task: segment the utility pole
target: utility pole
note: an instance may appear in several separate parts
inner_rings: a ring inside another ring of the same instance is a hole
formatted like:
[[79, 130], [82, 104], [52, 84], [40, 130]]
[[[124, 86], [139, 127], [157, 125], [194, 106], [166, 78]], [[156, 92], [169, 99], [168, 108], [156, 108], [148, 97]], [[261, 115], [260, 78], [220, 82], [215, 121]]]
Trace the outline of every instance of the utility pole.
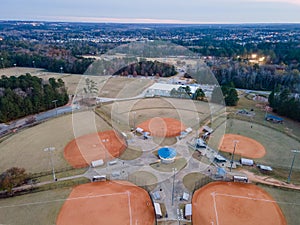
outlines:
[[296, 154], [299, 153], [300, 153], [300, 151], [298, 150], [291, 150], [292, 154], [293, 152], [294, 154], [292, 162], [289, 173], [287, 181], [287, 183], [290, 183], [291, 178], [292, 170], [295, 160]]
[[136, 125], [136, 121], [135, 123], [136, 116], [136, 112], [133, 112], [133, 131], [135, 135]]
[[175, 185], [175, 178], [176, 168], [172, 168], [173, 173], [173, 177], [172, 192], [172, 207], [174, 203], [174, 199]]
[[57, 181], [55, 174], [54, 165], [53, 163], [52, 152], [53, 151], [55, 150], [55, 147], [47, 147], [49, 148], [45, 148], [44, 151], [47, 152], [48, 151], [49, 152], [50, 160], [52, 168], [53, 180], [56, 181]]
[[231, 162], [230, 171], [231, 173], [232, 170], [233, 163], [235, 151], [236, 150], [236, 146], [238, 142], [239, 141], [235, 140], [232, 142], [234, 143], [234, 147], [231, 159], [230, 164]]
[[56, 118], [57, 116], [57, 103], [58, 99], [57, 101], [56, 99], [51, 102], [55, 104]]

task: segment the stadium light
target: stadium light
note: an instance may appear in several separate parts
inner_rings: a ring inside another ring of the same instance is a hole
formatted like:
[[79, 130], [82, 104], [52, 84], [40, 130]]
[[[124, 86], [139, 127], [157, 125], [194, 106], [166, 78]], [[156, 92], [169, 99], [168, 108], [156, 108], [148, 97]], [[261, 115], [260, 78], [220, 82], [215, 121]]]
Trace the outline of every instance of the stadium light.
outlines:
[[52, 168], [53, 178], [54, 181], [57, 181], [55, 174], [54, 166], [53, 162], [52, 153], [51, 152], [55, 150], [55, 147], [49, 147], [44, 149], [45, 152], [49, 152], [50, 160]]
[[55, 107], [56, 116], [57, 118], [57, 101], [59, 100], [56, 99], [51, 102], [54, 103]]
[[300, 153], [300, 150], [291, 150], [292, 154], [293, 152], [294, 154], [291, 166], [288, 177], [287, 182], [288, 183], [290, 183], [291, 178], [292, 170], [294, 164], [295, 158], [297, 153]]
[[172, 192], [172, 207], [174, 203], [174, 193], [175, 189], [174, 191], [175, 187], [174, 188], [175, 184], [175, 174], [177, 169], [176, 168], [172, 168], [173, 173], [173, 177]]
[[230, 171], [231, 173], [232, 170], [233, 163], [235, 151], [236, 150], [236, 146], [239, 141], [235, 140], [232, 142], [234, 143], [234, 147], [231, 159], [230, 164], [231, 162]]

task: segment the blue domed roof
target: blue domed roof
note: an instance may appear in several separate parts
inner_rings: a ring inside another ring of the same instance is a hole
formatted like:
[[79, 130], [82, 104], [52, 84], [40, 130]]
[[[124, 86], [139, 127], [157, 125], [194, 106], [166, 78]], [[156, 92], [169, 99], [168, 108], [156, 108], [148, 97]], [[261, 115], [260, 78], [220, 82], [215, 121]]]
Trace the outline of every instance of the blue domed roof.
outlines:
[[162, 147], [164, 148], [160, 148], [158, 151], [158, 154], [160, 158], [166, 159], [170, 159], [176, 157], [177, 153], [175, 149], [168, 147]]

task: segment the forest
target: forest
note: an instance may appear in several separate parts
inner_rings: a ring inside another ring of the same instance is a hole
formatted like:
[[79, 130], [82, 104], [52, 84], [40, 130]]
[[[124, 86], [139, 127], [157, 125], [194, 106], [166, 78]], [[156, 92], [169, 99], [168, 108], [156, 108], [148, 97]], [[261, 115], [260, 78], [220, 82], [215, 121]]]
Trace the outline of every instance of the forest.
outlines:
[[131, 64], [126, 67], [121, 69], [113, 74], [116, 75], [121, 75], [128, 76], [126, 75], [131, 74], [134, 76], [140, 75], [143, 76], [151, 76], [170, 77], [176, 75], [176, 70], [174, 66], [156, 61], [144, 61], [132, 64]]
[[0, 80], [0, 123], [4, 123], [29, 115], [34, 114], [51, 109], [55, 107], [53, 100], [57, 100], [57, 106], [61, 106], [68, 103], [69, 99], [65, 85], [62, 79], [58, 79], [50, 78], [46, 81], [40, 78], [28, 74], [17, 77], [13, 76], [9, 77], [3, 75]]
[[279, 114], [279, 115], [288, 117], [294, 120], [300, 121], [300, 98], [299, 94], [293, 94], [288, 88], [284, 88], [280, 89], [276, 88], [269, 96], [269, 101], [270, 105], [273, 109], [273, 111]]

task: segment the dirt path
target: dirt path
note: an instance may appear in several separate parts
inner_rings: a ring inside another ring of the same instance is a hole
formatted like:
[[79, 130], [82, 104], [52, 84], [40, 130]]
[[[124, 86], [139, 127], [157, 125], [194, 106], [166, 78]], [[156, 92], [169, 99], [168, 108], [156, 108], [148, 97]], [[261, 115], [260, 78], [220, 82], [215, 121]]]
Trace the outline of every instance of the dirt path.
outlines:
[[289, 184], [285, 182], [280, 181], [269, 176], [263, 176], [257, 175], [253, 173], [246, 170], [241, 170], [239, 171], [247, 175], [248, 179], [252, 181], [256, 182], [273, 186], [279, 187], [283, 187], [292, 189], [296, 190], [300, 190], [300, 186], [297, 186], [293, 184]]

